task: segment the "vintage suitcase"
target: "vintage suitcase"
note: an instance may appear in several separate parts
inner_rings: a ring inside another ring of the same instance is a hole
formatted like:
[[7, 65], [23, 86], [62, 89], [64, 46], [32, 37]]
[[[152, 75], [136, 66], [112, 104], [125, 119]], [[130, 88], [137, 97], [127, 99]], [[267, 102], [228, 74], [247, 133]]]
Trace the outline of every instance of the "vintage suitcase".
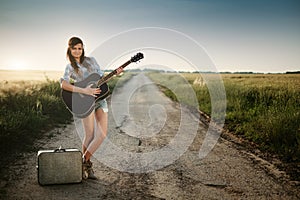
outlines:
[[75, 183], [80, 183], [82, 180], [82, 153], [77, 149], [59, 149], [53, 150], [42, 150], [38, 151], [37, 157], [37, 161], [38, 181], [40, 185], [58, 184]]

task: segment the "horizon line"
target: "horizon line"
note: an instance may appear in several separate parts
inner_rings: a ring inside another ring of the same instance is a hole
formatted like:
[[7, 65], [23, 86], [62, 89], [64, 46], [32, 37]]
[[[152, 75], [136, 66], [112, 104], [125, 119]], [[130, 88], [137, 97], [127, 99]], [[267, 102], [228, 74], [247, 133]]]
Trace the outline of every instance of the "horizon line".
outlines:
[[[212, 73], [219, 74], [217, 73], [224, 74], [286, 74], [293, 73], [297, 74], [300, 73], [300, 70], [291, 70], [280, 72], [267, 72], [249, 71], [230, 71], [228, 70], [216, 72], [210, 71], [195, 71], [181, 70], [175, 71], [177, 70], [170, 71], [172, 70], [154, 69], [145, 68], [143, 69], [127, 69], [124, 71], [156, 71], [173, 72], [177, 72], [182, 73], [180, 72], [187, 73]], [[28, 71], [37, 72], [62, 72], [65, 70], [56, 70], [58, 69], [52, 70], [33, 69], [9, 69], [1, 68], [0, 66], [0, 71], [20, 72]], [[102, 71], [112, 71], [115, 69], [106, 69]]]

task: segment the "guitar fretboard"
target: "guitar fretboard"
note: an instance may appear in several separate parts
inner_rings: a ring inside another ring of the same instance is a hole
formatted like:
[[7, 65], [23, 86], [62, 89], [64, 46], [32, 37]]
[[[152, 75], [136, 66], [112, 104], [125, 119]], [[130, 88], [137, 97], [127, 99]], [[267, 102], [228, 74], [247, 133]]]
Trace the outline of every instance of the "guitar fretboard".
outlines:
[[[116, 74], [117, 74], [117, 69], [114, 70], [110, 73], [104, 77], [99, 80], [97, 84], [99, 86], [106, 82], [110, 79]], [[124, 68], [131, 63], [131, 60], [128, 60], [128, 61], [119, 67], [120, 68]]]

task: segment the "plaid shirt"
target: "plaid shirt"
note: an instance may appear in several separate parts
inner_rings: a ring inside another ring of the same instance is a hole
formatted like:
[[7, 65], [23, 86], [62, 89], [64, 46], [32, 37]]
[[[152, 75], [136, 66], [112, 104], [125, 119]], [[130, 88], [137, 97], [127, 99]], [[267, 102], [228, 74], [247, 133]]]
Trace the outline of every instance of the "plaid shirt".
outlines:
[[60, 79], [62, 83], [63, 79], [64, 80], [70, 83], [81, 81], [88, 77], [89, 75], [93, 73], [98, 73], [101, 77], [105, 74], [104, 73], [100, 68], [98, 64], [95, 59], [96, 58], [90, 57], [85, 57], [83, 62], [81, 63], [83, 64], [77, 63], [78, 67], [78, 74], [71, 65], [70, 63], [66, 65], [65, 71], [63, 77]]

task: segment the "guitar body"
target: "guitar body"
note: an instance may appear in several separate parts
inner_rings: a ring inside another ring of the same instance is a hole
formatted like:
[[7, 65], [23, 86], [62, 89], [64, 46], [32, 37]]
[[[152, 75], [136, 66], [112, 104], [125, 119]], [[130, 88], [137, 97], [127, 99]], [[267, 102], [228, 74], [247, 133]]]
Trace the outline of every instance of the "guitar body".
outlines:
[[74, 83], [75, 86], [82, 88], [84, 88], [92, 84], [94, 88], [99, 87], [101, 91], [101, 93], [97, 95], [97, 97], [92, 96], [79, 93], [74, 93], [66, 90], [62, 90], [62, 98], [66, 106], [70, 111], [73, 115], [79, 118], [84, 118], [88, 116], [94, 109], [95, 101], [105, 99], [110, 93], [108, 85], [104, 83], [99, 86], [97, 86], [97, 82], [101, 79], [100, 75], [96, 73], [94, 73], [90, 75], [84, 80], [79, 82]]

